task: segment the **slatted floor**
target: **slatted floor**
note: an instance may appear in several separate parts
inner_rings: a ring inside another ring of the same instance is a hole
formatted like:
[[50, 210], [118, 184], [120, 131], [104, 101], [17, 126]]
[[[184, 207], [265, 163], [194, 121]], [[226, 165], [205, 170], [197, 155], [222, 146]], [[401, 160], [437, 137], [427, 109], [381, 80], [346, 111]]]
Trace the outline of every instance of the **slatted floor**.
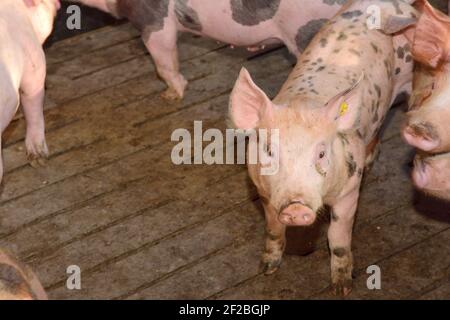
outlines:
[[[158, 97], [165, 85], [156, 78], [153, 65], [136, 32], [129, 24], [104, 28], [56, 43], [47, 50], [48, 71], [46, 111], [47, 139], [51, 154], [47, 167], [35, 169], [27, 165], [24, 153], [24, 120], [19, 116], [4, 133], [4, 158], [5, 172], [0, 200], [0, 246], [7, 247], [35, 269], [52, 299], [157, 299], [161, 298], [224, 299], [234, 298], [277, 299], [304, 299], [333, 298], [329, 292], [329, 260], [325, 234], [326, 218], [314, 228], [289, 230], [289, 244], [291, 255], [287, 255], [278, 273], [269, 278], [259, 272], [259, 259], [263, 244], [263, 215], [256, 191], [248, 179], [245, 166], [175, 166], [170, 161], [172, 131], [177, 128], [193, 129], [193, 120], [203, 120], [203, 127], [225, 129], [228, 97], [241, 65], [246, 65], [260, 86], [273, 96], [291, 70], [292, 62], [284, 48], [253, 57], [243, 50], [236, 51], [206, 39], [185, 35], [180, 40], [181, 69], [190, 81], [186, 97], [181, 103], [168, 104]], [[354, 235], [355, 284], [351, 299], [450, 298], [450, 207], [415, 194], [408, 178], [413, 151], [403, 144], [399, 134], [404, 109], [398, 107], [392, 112], [383, 140], [382, 155], [364, 184]], [[382, 291], [369, 291], [366, 287], [366, 267], [373, 264], [380, 265], [382, 272]], [[82, 269], [82, 290], [69, 291], [66, 287], [66, 267], [77, 264]]]

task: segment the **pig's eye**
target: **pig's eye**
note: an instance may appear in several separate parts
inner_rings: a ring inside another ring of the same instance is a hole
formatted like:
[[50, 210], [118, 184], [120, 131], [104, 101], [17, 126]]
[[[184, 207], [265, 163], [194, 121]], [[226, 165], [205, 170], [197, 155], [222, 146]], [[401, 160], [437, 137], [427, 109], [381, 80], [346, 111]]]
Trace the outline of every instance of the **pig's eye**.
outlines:
[[322, 162], [326, 160], [327, 154], [326, 146], [324, 143], [320, 143], [322, 144], [317, 145], [315, 155], [315, 161], [319, 161]]

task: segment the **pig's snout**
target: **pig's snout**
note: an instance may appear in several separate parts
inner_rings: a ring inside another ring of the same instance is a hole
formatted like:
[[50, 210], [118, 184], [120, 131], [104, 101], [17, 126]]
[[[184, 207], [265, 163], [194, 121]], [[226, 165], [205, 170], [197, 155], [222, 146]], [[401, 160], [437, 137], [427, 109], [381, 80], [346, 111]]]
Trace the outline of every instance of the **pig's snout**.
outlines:
[[279, 221], [284, 224], [290, 226], [308, 226], [314, 223], [316, 216], [315, 212], [304, 204], [302, 201], [293, 201], [286, 207], [282, 210], [279, 216]]
[[407, 143], [414, 147], [424, 151], [430, 152], [438, 148], [440, 144], [440, 140], [434, 126], [428, 123], [420, 123], [416, 124], [410, 123], [403, 129], [403, 136]]

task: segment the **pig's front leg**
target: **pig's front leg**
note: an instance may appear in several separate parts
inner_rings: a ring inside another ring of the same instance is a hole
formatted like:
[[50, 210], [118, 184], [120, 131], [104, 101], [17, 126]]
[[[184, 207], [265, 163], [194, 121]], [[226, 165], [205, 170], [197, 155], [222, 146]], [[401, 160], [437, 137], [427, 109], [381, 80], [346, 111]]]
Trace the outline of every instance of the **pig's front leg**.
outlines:
[[45, 92], [45, 76], [46, 74], [45, 59], [42, 52], [41, 58], [33, 61], [33, 57], [28, 61], [25, 70], [20, 89], [20, 94], [21, 102], [27, 125], [25, 142], [26, 146], [27, 154], [32, 166], [42, 165], [45, 164], [44, 159], [48, 157], [48, 150], [45, 138], [45, 125], [44, 121], [43, 108]]
[[332, 208], [332, 214], [330, 226], [328, 232], [328, 238], [331, 255], [331, 269], [332, 289], [334, 294], [346, 296], [351, 292], [352, 286], [352, 281], [353, 259], [351, 249], [352, 232], [355, 214], [357, 207], [359, 194], [359, 190], [357, 189], [343, 198], [336, 204]]
[[166, 26], [163, 30], [151, 33], [152, 34], [143, 37], [144, 42], [154, 61], [159, 76], [165, 81], [169, 88], [161, 95], [165, 100], [175, 100], [182, 99], [184, 95], [184, 92], [187, 82], [183, 76], [179, 71], [179, 65], [177, 47], [177, 33], [176, 26]]
[[265, 201], [263, 201], [264, 208], [265, 212], [266, 224], [266, 232], [265, 249], [262, 258], [262, 263], [263, 271], [265, 275], [271, 275], [277, 271], [281, 263], [286, 241], [285, 236], [286, 226], [280, 223], [278, 219], [278, 214], [276, 210], [270, 204]]

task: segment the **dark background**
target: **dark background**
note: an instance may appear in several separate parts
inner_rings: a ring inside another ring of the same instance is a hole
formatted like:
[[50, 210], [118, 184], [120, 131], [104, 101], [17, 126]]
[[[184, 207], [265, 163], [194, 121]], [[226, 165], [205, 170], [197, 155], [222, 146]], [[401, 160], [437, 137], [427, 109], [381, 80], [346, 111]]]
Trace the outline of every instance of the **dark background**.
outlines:
[[73, 3], [67, 2], [61, 2], [61, 8], [58, 13], [55, 23], [54, 30], [52, 34], [47, 41], [47, 45], [50, 45], [55, 42], [64, 39], [89, 31], [102, 27], [106, 25], [119, 24], [126, 22], [122, 20], [117, 20], [110, 15], [99, 10], [91, 8], [84, 6], [80, 6], [82, 11], [81, 20], [82, 26], [81, 30], [68, 30], [66, 27], [66, 20], [69, 16], [66, 12], [68, 6], [69, 6]]

